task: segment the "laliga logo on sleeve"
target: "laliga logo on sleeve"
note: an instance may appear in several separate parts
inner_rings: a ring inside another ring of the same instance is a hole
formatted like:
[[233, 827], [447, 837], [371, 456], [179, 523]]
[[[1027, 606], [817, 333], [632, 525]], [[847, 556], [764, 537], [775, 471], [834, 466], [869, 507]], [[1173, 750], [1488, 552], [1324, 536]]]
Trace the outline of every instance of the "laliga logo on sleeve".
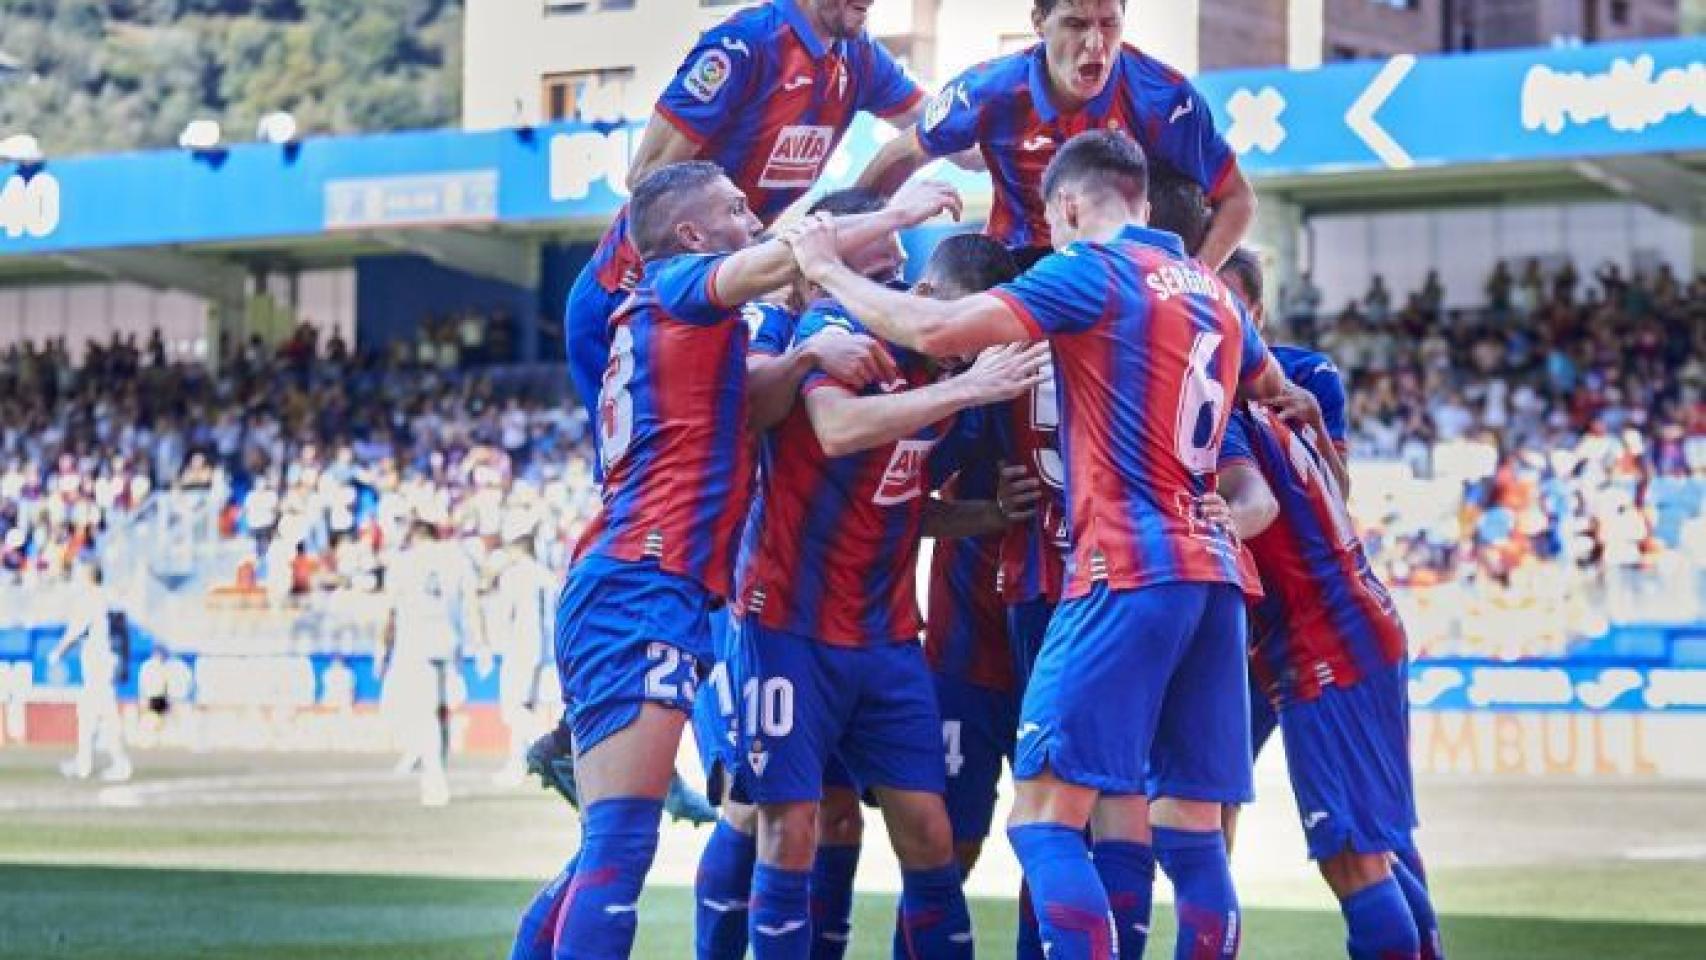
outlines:
[[715, 98], [732, 74], [732, 63], [728, 54], [721, 50], [707, 50], [697, 61], [682, 83], [690, 94], [703, 103], [709, 103]]
[[910, 439], [897, 442], [889, 463], [885, 469], [879, 488], [873, 498], [873, 503], [884, 506], [901, 504], [920, 497], [924, 492], [921, 481], [929, 454], [935, 441]]

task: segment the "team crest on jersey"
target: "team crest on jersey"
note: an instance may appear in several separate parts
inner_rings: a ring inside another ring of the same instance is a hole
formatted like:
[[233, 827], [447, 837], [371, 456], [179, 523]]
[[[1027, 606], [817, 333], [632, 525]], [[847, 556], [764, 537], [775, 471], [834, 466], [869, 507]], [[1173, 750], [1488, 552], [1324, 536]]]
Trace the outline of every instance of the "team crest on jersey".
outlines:
[[872, 502], [882, 506], [899, 505], [924, 495], [922, 479], [930, 452], [935, 445], [935, 441], [910, 439], [898, 441]]
[[688, 73], [683, 83], [688, 92], [703, 103], [711, 103], [732, 75], [732, 62], [728, 54], [721, 50], [712, 49], [702, 54]]
[[762, 740], [754, 739], [749, 747], [747, 759], [749, 766], [757, 777], [763, 776], [767, 767], [769, 758]]
[[834, 137], [834, 129], [828, 126], [814, 125], [795, 125], [783, 128], [778, 134], [772, 152], [760, 178], [759, 186], [766, 189], [808, 189], [815, 183], [828, 158]]

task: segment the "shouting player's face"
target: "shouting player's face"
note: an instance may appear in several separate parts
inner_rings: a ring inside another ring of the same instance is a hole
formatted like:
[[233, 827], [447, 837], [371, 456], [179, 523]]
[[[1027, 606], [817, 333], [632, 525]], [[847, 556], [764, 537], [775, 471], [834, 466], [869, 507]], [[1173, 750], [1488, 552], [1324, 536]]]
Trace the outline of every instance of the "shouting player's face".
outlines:
[[869, 12], [875, 0], [815, 0], [809, 7], [818, 28], [833, 38], [842, 39], [855, 39], [866, 29]]
[[763, 232], [763, 224], [749, 208], [746, 196], [726, 178], [719, 178], [703, 188], [703, 196], [695, 203], [693, 217], [679, 226], [683, 246], [697, 253], [726, 253], [738, 251], [752, 244]]
[[1109, 81], [1115, 59], [1119, 54], [1124, 21], [1124, 3], [1120, 0], [1059, 0], [1046, 17], [1034, 17], [1034, 25], [1044, 43], [1052, 88], [1056, 94], [1075, 105], [1083, 104], [1099, 95]]

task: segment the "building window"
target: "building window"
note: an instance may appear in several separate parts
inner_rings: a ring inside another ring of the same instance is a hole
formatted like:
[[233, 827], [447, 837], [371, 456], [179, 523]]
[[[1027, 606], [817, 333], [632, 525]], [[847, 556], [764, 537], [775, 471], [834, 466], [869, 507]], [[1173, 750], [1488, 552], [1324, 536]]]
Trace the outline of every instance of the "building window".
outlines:
[[1328, 60], [1334, 62], [1357, 60], [1360, 53], [1353, 47], [1341, 44], [1332, 44], [1328, 52]]
[[1625, 0], [1612, 0], [1609, 5], [1609, 14], [1611, 22], [1616, 26], [1625, 27], [1629, 25], [1630, 17], [1630, 3]]
[[623, 118], [628, 84], [636, 77], [634, 67], [573, 71], [548, 74], [542, 78], [541, 107], [544, 121], [611, 122]]

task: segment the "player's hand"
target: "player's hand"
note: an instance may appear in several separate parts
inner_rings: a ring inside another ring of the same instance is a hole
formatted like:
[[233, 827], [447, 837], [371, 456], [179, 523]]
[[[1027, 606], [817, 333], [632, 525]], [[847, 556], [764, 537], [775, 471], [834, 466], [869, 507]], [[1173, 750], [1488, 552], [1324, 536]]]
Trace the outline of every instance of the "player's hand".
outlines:
[[888, 204], [889, 209], [897, 211], [910, 226], [920, 225], [945, 212], [958, 222], [963, 212], [964, 201], [955, 188], [940, 180], [925, 179], [911, 182], [897, 191]]
[[1201, 496], [1197, 501], [1198, 516], [1204, 522], [1212, 526], [1231, 530], [1233, 521], [1232, 511], [1229, 502], [1215, 491]]
[[1041, 481], [1025, 466], [1021, 465], [1001, 464], [995, 500], [996, 505], [1005, 520], [1010, 523], [1026, 520], [1035, 516], [1042, 497]]
[[1310, 391], [1288, 380], [1283, 391], [1279, 396], [1261, 402], [1274, 414], [1285, 421], [1313, 426], [1324, 430], [1323, 416], [1318, 400]]
[[837, 327], [827, 327], [806, 341], [805, 347], [817, 369], [851, 388], [862, 388], [873, 384], [890, 383], [901, 378], [900, 371], [888, 349], [871, 337], [847, 332]]
[[1044, 381], [1050, 358], [1049, 347], [1044, 341], [1027, 344], [1007, 344], [985, 349], [968, 370], [953, 380], [969, 392], [970, 405], [978, 406], [1004, 401], [1024, 394]]
[[833, 217], [822, 214], [807, 217], [788, 227], [780, 234], [779, 239], [791, 249], [802, 274], [810, 281], [816, 282], [843, 263], [838, 247], [837, 231]]

